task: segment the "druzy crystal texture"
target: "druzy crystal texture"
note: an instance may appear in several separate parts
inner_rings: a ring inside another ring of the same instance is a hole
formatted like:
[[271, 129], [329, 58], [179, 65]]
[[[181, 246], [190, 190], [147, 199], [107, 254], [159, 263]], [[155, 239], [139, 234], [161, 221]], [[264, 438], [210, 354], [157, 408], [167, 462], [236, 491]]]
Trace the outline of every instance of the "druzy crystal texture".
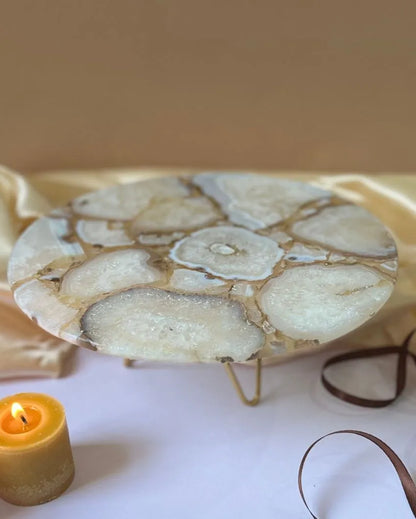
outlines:
[[17, 304], [45, 330], [76, 344], [119, 357], [175, 362], [239, 362], [291, 352], [329, 342], [360, 326], [381, 308], [392, 292], [397, 272], [397, 254], [394, 240], [381, 222], [365, 210], [319, 187], [266, 175], [208, 172], [191, 176], [160, 178], [116, 186], [79, 197], [70, 204], [34, 222], [20, 237], [11, 255], [8, 276]]

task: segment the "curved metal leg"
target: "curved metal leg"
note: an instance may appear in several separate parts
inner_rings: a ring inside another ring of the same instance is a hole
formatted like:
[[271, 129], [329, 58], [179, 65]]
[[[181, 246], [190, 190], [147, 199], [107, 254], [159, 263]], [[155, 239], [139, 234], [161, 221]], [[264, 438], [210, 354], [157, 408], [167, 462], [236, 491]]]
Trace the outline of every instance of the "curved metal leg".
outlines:
[[259, 403], [261, 396], [261, 379], [262, 363], [261, 359], [257, 359], [256, 364], [256, 378], [255, 395], [251, 400], [246, 397], [232, 367], [230, 363], [225, 363], [224, 367], [234, 387], [242, 402], [246, 405], [251, 406], [255, 406]]
[[[255, 406], [259, 403], [261, 396], [261, 383], [262, 363], [261, 359], [257, 359], [256, 364], [256, 375], [255, 394], [252, 399], [248, 399], [245, 395], [230, 362], [224, 364], [225, 369], [238, 395], [243, 403], [248, 406]], [[124, 361], [124, 366], [128, 368], [132, 366], [135, 361], [131, 359], [125, 358]]]

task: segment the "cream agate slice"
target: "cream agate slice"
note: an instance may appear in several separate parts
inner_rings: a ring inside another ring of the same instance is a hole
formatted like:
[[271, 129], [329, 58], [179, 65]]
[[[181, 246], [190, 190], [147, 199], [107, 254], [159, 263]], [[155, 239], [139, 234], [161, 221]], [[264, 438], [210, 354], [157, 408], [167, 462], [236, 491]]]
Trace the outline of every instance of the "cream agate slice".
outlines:
[[181, 230], [193, 229], [210, 224], [222, 216], [210, 200], [203, 197], [196, 197], [192, 198], [170, 198], [159, 200], [142, 211], [135, 219], [132, 226], [132, 232], [137, 235], [143, 232], [169, 232]]
[[76, 231], [80, 239], [87, 243], [104, 247], [113, 247], [133, 244], [134, 242], [127, 234], [122, 226], [117, 226], [116, 224], [112, 224], [107, 220], [82, 220], [82, 219], [77, 222]]
[[60, 336], [61, 327], [76, 317], [78, 310], [71, 306], [66, 304], [59, 299], [57, 291], [52, 285], [47, 285], [36, 279], [34, 279], [22, 285], [15, 290], [14, 295], [15, 300], [19, 307], [33, 320], [43, 328], [55, 335]]
[[282, 258], [284, 251], [272, 240], [266, 237], [258, 235], [245, 229], [228, 226], [218, 226], [198, 231], [178, 242], [172, 250], [170, 255], [173, 260], [180, 264], [195, 268], [201, 268], [214, 275], [227, 279], [261, 280], [267, 278], [272, 272], [277, 262]]
[[179, 268], [174, 271], [170, 279], [170, 286], [174, 289], [185, 292], [201, 293], [215, 293], [222, 292], [226, 287], [226, 283], [219, 279], [211, 277], [202, 272], [186, 269]]
[[290, 262], [297, 263], [312, 263], [320, 261], [325, 261], [329, 255], [329, 251], [323, 249], [319, 247], [313, 247], [305, 245], [301, 243], [295, 243], [285, 255], [284, 259]]
[[243, 361], [254, 358], [263, 345], [264, 337], [259, 328], [247, 321], [243, 307], [239, 303], [216, 296], [185, 295], [159, 289], [143, 288], [133, 288], [104, 298], [92, 305], [83, 316], [81, 324], [84, 335], [101, 352], [132, 359], [143, 359], [180, 362]]
[[66, 264], [71, 263], [72, 259], [85, 257], [84, 252], [81, 246], [78, 242], [70, 242], [65, 239], [71, 232], [68, 220], [61, 218], [42, 217], [36, 221], [21, 235], [14, 248], [12, 258], [8, 267], [8, 281], [12, 285], [19, 281], [33, 276], [46, 267], [52, 262], [56, 260], [64, 259]]
[[203, 173], [194, 177], [194, 183], [200, 187], [204, 193], [214, 198], [228, 216], [231, 222], [248, 228], [252, 230], [261, 229], [276, 224], [289, 217], [305, 203], [331, 197], [331, 193], [327, 191], [305, 183], [276, 178], [270, 176], [250, 174]]
[[189, 194], [189, 189], [173, 176], [167, 178], [160, 178], [147, 181], [124, 184], [97, 191], [83, 195], [75, 199], [72, 203], [72, 209], [77, 214], [103, 219], [130, 220], [156, 200], [161, 198], [184, 197]]
[[258, 303], [272, 325], [289, 337], [299, 340], [314, 340], [324, 343], [339, 337], [362, 324], [378, 311], [392, 292], [393, 283], [377, 271], [366, 266], [356, 265], [323, 266], [312, 265], [293, 268], [270, 280], [265, 284], [258, 297]]
[[365, 256], [389, 256], [396, 253], [394, 240], [378, 219], [361, 207], [353, 205], [340, 205], [322, 209], [318, 214], [304, 220], [295, 223], [292, 228], [294, 234], [300, 238], [342, 251]]
[[86, 261], [79, 266], [68, 271], [63, 278], [60, 287], [60, 295], [83, 301], [117, 290], [140, 284], [152, 283], [160, 279], [162, 275], [158, 270], [147, 263], [151, 256], [146, 251], [138, 249], [125, 249], [96, 255], [93, 259]]

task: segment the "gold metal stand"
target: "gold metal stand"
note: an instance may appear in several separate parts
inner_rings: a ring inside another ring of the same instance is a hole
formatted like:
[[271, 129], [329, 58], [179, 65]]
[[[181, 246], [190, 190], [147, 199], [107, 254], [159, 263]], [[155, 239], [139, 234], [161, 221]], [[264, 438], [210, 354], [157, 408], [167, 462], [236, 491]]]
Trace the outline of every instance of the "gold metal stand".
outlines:
[[[248, 406], [255, 406], [259, 403], [261, 396], [261, 385], [262, 363], [261, 359], [256, 359], [256, 375], [255, 394], [252, 399], [248, 399], [245, 395], [235, 373], [233, 368], [229, 362], [225, 363], [224, 367], [238, 395], [243, 403]], [[124, 367], [131, 367], [135, 361], [131, 359], [125, 358], [124, 361]]]
[[255, 406], [259, 403], [261, 396], [261, 381], [262, 367], [262, 363], [261, 359], [257, 359], [256, 364], [256, 380], [255, 393], [254, 397], [250, 400], [246, 397], [232, 367], [230, 363], [225, 363], [225, 369], [236, 391], [242, 402], [246, 405], [251, 406]]

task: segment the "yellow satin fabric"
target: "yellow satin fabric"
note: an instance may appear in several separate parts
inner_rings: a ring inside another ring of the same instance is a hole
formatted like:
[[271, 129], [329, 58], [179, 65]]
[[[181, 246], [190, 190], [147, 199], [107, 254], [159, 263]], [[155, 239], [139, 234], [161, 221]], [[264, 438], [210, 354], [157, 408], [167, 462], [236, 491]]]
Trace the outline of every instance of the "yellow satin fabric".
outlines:
[[[334, 191], [340, 195], [366, 208], [381, 219], [394, 235], [399, 249], [399, 278], [393, 295], [380, 313], [368, 323], [341, 341], [351, 346], [399, 343], [411, 328], [416, 326], [416, 174], [384, 174], [380, 175], [348, 174], [328, 175], [330, 174], [287, 172], [269, 172], [269, 174], [293, 179], [304, 180]], [[23, 229], [35, 219], [55, 207], [61, 206], [80, 194], [119, 183], [124, 183], [159, 176], [192, 172], [184, 169], [157, 169], [143, 168], [93, 171], [67, 171], [39, 173], [24, 177], [4, 168], [0, 168], [0, 317], [2, 325], [0, 332], [0, 344], [22, 340], [15, 328], [30, 334], [28, 324], [32, 325], [18, 308], [14, 307], [13, 321], [10, 319], [11, 305], [11, 296], [6, 279], [7, 261], [15, 240]], [[51, 340], [49, 335], [37, 329], [37, 341]], [[13, 322], [13, 327], [4, 326], [6, 322]]]

